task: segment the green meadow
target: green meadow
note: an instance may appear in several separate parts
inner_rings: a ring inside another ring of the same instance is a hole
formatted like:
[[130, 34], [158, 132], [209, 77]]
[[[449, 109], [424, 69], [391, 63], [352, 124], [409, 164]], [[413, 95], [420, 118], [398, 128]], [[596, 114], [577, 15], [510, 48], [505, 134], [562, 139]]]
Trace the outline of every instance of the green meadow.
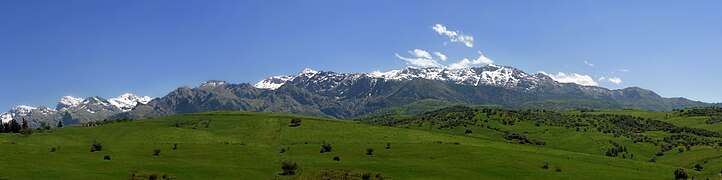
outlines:
[[[699, 178], [719, 179], [722, 168], [722, 153], [718, 147], [706, 146], [693, 146], [691, 150], [679, 153], [675, 149], [657, 158], [657, 162], [647, 162], [659, 148], [647, 143], [633, 143], [628, 137], [616, 137], [598, 132], [580, 132], [573, 129], [520, 122], [513, 126], [505, 126], [497, 122], [490, 122], [478, 127], [443, 129], [412, 125], [406, 126], [380, 126], [355, 121], [335, 120], [283, 114], [242, 112], [210, 112], [113, 123], [90, 127], [77, 126], [35, 132], [28, 136], [17, 134], [0, 134], [0, 179], [148, 179], [152, 177], [159, 179], [322, 179], [512, 179], [673, 179], [676, 167], [684, 167], [690, 175]], [[544, 140], [546, 145], [517, 144], [504, 139], [504, 133], [490, 129], [485, 126], [523, 133], [527, 136]], [[704, 120], [677, 116], [663, 119], [676, 125], [703, 128], [719, 132], [722, 128], [718, 125], [705, 125]], [[633, 158], [608, 157], [604, 155], [610, 140], [626, 146]], [[596, 113], [616, 113], [658, 118], [665, 117], [663, 113], [636, 111], [593, 112]], [[290, 160], [298, 165], [294, 175], [282, 175], [281, 163]], [[646, 132], [649, 137], [664, 137], [666, 132]], [[103, 144], [100, 151], [90, 152], [93, 142]], [[332, 144], [331, 152], [320, 152], [323, 143]], [[290, 127], [291, 119], [302, 119], [300, 126]], [[693, 171], [693, 166], [700, 163], [705, 164], [702, 171]], [[369, 148], [375, 149], [371, 155], [366, 153]]]

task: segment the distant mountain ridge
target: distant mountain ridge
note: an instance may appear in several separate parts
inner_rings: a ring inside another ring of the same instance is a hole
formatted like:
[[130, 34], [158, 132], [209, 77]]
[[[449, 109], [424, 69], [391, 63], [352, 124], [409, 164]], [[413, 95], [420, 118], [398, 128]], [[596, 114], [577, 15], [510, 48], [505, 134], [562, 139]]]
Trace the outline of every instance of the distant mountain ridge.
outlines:
[[144, 118], [184, 113], [218, 110], [265, 111], [338, 118], [351, 118], [380, 108], [403, 105], [426, 99], [434, 99], [459, 104], [494, 104], [535, 108], [547, 108], [551, 106], [588, 108], [608, 108], [612, 109], [633, 108], [661, 111], [694, 106], [709, 106], [720, 105], [678, 98], [664, 98], [649, 90], [636, 87], [614, 90], [593, 86], [586, 86], [570, 83], [560, 83], [541, 73], [529, 74], [515, 68], [506, 66], [489, 65], [481, 67], [453, 70], [441, 68], [418, 68], [412, 67], [384, 72], [362, 73], [341, 73], [305, 69], [296, 75], [273, 76], [252, 85], [247, 83], [237, 84], [219, 83], [215, 81], [209, 81], [196, 88], [185, 87], [177, 89], [166, 96], [137, 107], [131, 111], [118, 117], [127, 117]]
[[234, 84], [216, 80], [208, 81], [197, 87], [181, 87], [160, 98], [153, 99], [131, 95], [106, 100], [98, 97], [92, 97], [84, 99], [64, 97], [55, 109], [19, 109], [15, 113], [8, 112], [8, 117], [32, 117], [29, 119], [46, 119], [50, 124], [56, 119], [67, 119], [73, 122], [83, 122], [108, 118], [146, 118], [178, 114], [222, 110], [245, 111], [264, 111], [346, 119], [355, 117], [381, 108], [404, 105], [428, 99], [432, 99], [457, 104], [494, 104], [508, 106], [535, 108], [600, 108], [611, 109], [634, 108], [658, 111], [697, 106], [721, 106], [717, 104], [694, 101], [682, 98], [663, 98], [652, 91], [636, 87], [612, 90], [601, 87], [558, 82], [541, 73], [529, 74], [512, 67], [495, 65], [454, 70], [442, 68], [418, 68], [412, 67], [384, 72], [360, 73], [341, 73], [305, 69], [296, 75], [271, 76], [252, 85], [248, 83]]
[[65, 124], [75, 124], [105, 119], [123, 112], [129, 111], [137, 105], [147, 103], [153, 99], [148, 96], [138, 96], [130, 93], [126, 93], [114, 98], [106, 99], [96, 96], [85, 98], [78, 98], [70, 96], [65, 96], [61, 98], [55, 108], [43, 107], [35, 107], [24, 105], [17, 106], [0, 115], [1, 122], [7, 122], [13, 119], [19, 120], [26, 119], [31, 127], [39, 127], [42, 121], [52, 126], [57, 125], [58, 121], [63, 120]]

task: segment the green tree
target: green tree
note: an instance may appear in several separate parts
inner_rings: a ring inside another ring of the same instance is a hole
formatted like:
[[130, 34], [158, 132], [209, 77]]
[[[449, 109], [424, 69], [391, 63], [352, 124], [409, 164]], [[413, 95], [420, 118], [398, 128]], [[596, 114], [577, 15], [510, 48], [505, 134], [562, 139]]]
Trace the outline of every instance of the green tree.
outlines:
[[21, 128], [18, 122], [14, 119], [13, 118], [10, 122], [10, 131], [13, 133], [19, 133]]
[[28, 129], [29, 127], [27, 120], [26, 121], [23, 117], [22, 122], [22, 129]]
[[283, 174], [281, 175], [294, 175], [296, 170], [298, 167], [297, 163], [296, 163], [292, 161], [283, 161], [281, 169], [283, 170]]
[[675, 177], [675, 179], [686, 179], [688, 178], [688, 174], [687, 174], [686, 170], [680, 167], [676, 169], [674, 173]]

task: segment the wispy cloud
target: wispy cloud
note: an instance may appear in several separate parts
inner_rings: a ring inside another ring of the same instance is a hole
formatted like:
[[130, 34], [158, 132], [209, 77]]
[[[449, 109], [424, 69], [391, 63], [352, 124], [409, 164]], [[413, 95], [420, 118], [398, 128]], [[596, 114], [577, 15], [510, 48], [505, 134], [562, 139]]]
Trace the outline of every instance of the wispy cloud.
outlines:
[[629, 70], [622, 68], [620, 68], [619, 71], [622, 72], [629, 72]]
[[445, 61], [447, 60], [447, 56], [439, 52], [434, 52], [434, 54], [440, 59], [438, 60]]
[[601, 82], [608, 82], [616, 84], [621, 84], [622, 82], [621, 78], [617, 77], [607, 77], [603, 76], [598, 79]]
[[584, 62], [587, 66], [591, 67], [595, 67], [595, 65], [585, 60]]
[[443, 67], [443, 65], [439, 64], [438, 61], [434, 60], [432, 56], [427, 52], [423, 50], [417, 49], [413, 49], [415, 50], [409, 51], [409, 54], [413, 55], [415, 57], [404, 57], [396, 53], [396, 57], [407, 62], [407, 64], [414, 66], [421, 67]]
[[458, 62], [452, 64], [447, 67], [450, 69], [462, 69], [471, 67], [473, 65], [486, 64], [486, 65], [495, 63], [494, 62], [494, 61], [485, 56], [479, 52], [480, 56], [478, 58], [471, 60], [465, 58]]
[[568, 74], [563, 72], [559, 72], [556, 74], [549, 74], [543, 71], [539, 73], [541, 73], [550, 77], [554, 80], [559, 82], [566, 83], [574, 83], [586, 86], [596, 86], [599, 84], [598, 83], [594, 81], [592, 77], [588, 75], [579, 74], [575, 73]]
[[459, 31], [455, 31], [449, 30], [443, 25], [441, 24], [437, 24], [432, 27], [438, 34], [447, 36], [450, 40], [452, 42], [459, 42], [463, 43], [466, 47], [472, 48], [474, 45], [474, 40], [473, 36], [465, 35]]
[[397, 52], [396, 57], [407, 62], [407, 64], [418, 67], [439, 67], [451, 69], [459, 69], [468, 68], [473, 65], [488, 64], [492, 64], [495, 62], [489, 58], [485, 56], [480, 52], [477, 58], [472, 60], [465, 58], [457, 62], [453, 63], [448, 66], [440, 63], [439, 60], [446, 61], [447, 57], [443, 54], [439, 52], [433, 53], [439, 58], [437, 59], [433, 58], [429, 52], [419, 49], [415, 49], [407, 52], [414, 57], [407, 57], [401, 56]]

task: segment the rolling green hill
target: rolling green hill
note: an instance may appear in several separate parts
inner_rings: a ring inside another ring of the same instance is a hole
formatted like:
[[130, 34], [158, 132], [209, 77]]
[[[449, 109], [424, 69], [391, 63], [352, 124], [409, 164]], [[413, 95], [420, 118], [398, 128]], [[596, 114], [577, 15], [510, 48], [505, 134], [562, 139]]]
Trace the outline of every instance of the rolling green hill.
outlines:
[[[17, 134], [0, 134], [0, 179], [126, 179], [130, 178], [145, 179], [151, 176], [181, 179], [313, 179], [349, 177], [360, 180], [366, 174], [372, 179], [620, 179], [672, 179], [674, 170], [679, 166], [684, 167], [691, 176], [716, 178], [722, 167], [721, 153], [716, 146], [693, 146], [690, 151], [669, 153], [658, 158], [657, 163], [647, 162], [659, 148], [647, 143], [633, 143], [627, 137], [616, 137], [600, 132], [581, 133], [569, 128], [546, 125], [537, 126], [529, 121], [520, 121], [512, 126], [504, 125], [499, 121], [483, 122], [484, 126], [445, 128], [412, 124], [393, 126], [380, 126], [357, 122], [314, 118], [302, 116], [265, 113], [226, 112], [212, 112], [164, 117], [154, 119], [111, 123], [90, 127], [72, 127], [36, 132], [28, 136]], [[485, 126], [522, 133], [531, 138], [543, 140], [545, 145], [520, 144], [506, 139], [504, 133]], [[604, 153], [611, 142], [616, 142], [626, 147], [635, 158], [606, 157]], [[299, 165], [295, 175], [280, 175], [283, 161], [292, 161]], [[331, 152], [319, 153], [324, 142], [332, 145]], [[89, 152], [94, 142], [103, 144], [101, 151]], [[703, 171], [693, 171], [692, 165], [705, 161]], [[293, 118], [302, 119], [300, 126], [289, 126]], [[376, 150], [370, 155], [366, 155], [368, 147]], [[656, 132], [658, 136], [665, 136], [665, 132]], [[159, 150], [158, 156], [153, 155], [155, 148]], [[103, 160], [107, 154], [111, 160]], [[341, 161], [333, 160], [337, 155]]]

